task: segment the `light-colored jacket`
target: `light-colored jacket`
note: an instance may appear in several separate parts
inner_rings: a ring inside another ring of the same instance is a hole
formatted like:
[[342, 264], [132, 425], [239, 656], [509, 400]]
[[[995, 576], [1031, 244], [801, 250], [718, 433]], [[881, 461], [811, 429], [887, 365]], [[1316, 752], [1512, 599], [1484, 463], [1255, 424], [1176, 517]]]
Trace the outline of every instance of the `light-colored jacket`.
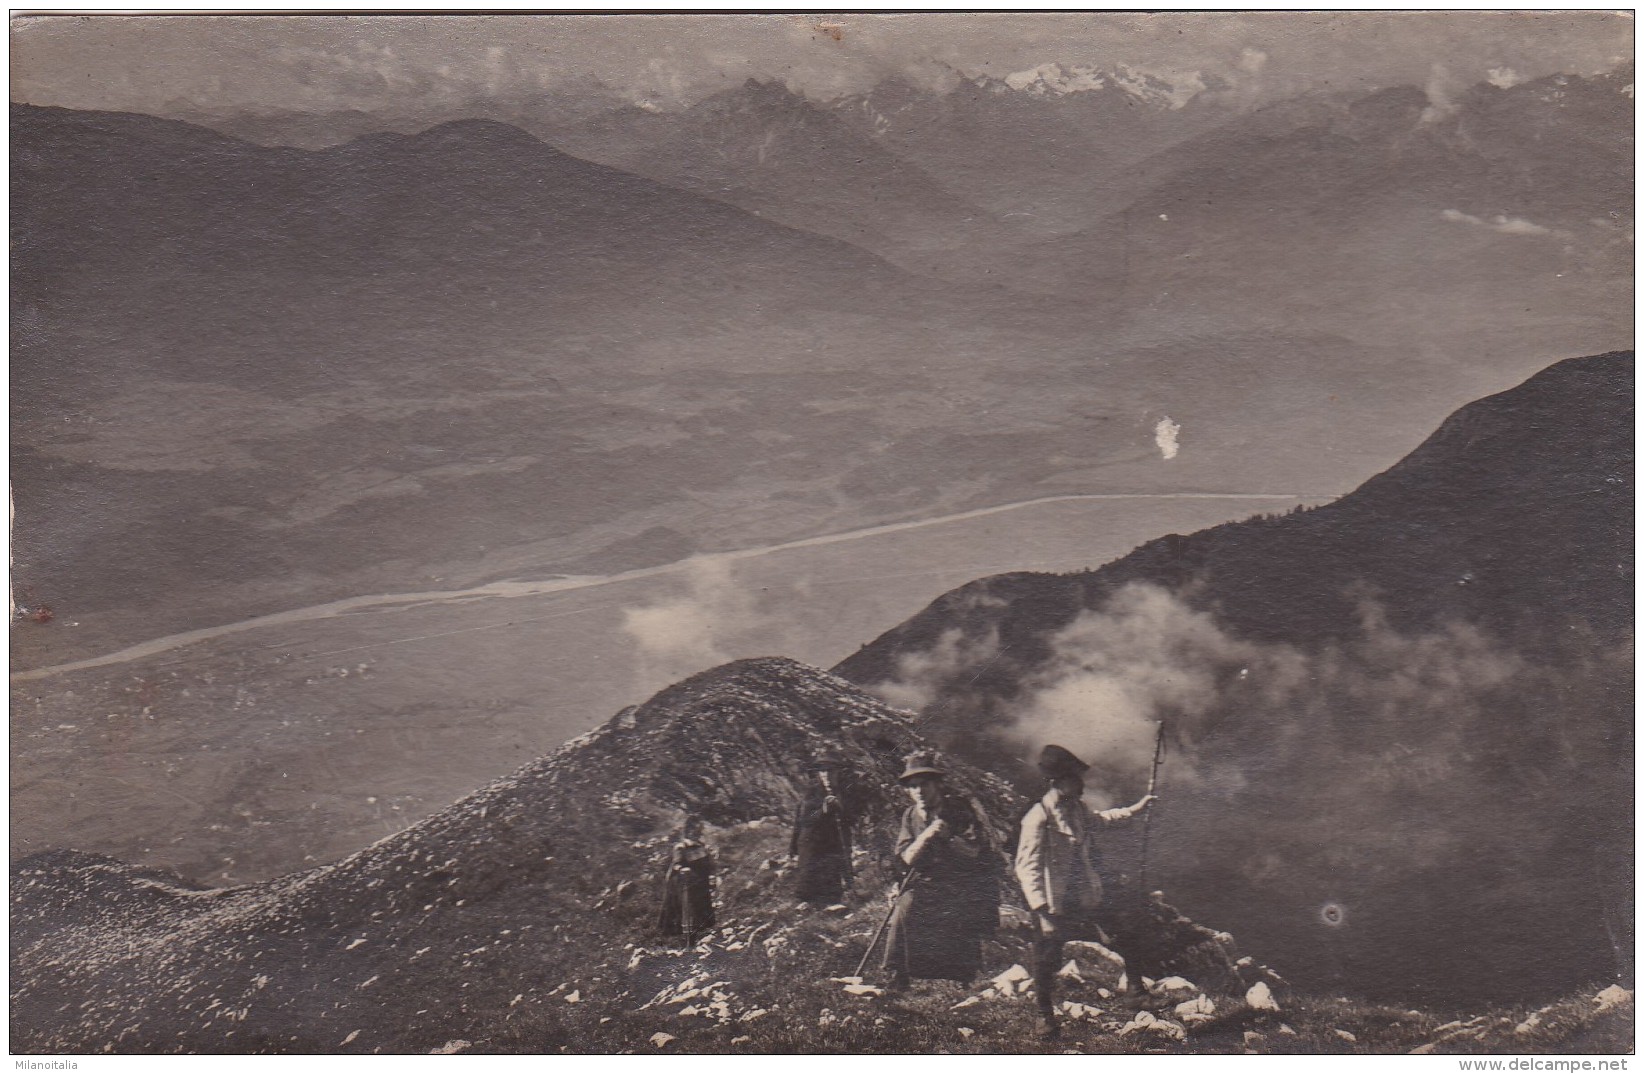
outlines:
[[1102, 885], [1091, 854], [1093, 835], [1108, 825], [1128, 819], [1145, 807], [1144, 801], [1128, 807], [1093, 812], [1079, 799], [1064, 802], [1054, 788], [1029, 810], [1021, 824], [1014, 870], [1030, 910], [1061, 914], [1076, 910], [1092, 911], [1102, 903]]

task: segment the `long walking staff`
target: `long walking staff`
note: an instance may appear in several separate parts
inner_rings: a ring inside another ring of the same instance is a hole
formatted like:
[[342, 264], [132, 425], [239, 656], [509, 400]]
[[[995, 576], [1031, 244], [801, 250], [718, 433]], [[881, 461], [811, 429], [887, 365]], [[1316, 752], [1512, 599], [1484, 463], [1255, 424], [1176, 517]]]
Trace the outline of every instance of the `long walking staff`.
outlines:
[[[1147, 882], [1148, 850], [1152, 817], [1154, 810], [1150, 801], [1145, 814], [1139, 876], [1140, 893], [1145, 903], [1147, 895]], [[1163, 734], [1163, 721], [1157, 727], [1155, 749], [1147, 792], [1149, 796], [1154, 794], [1157, 777], [1162, 757], [1164, 743]]]
[[901, 895], [915, 876], [918, 865], [910, 865], [902, 880], [896, 887], [888, 911], [879, 926], [855, 971], [855, 976], [861, 977], [871, 955], [876, 948], [895, 911]]

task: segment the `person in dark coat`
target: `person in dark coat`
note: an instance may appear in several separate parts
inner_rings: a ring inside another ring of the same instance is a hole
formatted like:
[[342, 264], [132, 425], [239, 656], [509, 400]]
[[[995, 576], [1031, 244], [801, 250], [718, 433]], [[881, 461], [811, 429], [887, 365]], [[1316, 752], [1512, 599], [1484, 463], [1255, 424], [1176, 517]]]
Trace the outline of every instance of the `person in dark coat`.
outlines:
[[947, 793], [938, 758], [929, 752], [910, 755], [900, 779], [913, 801], [901, 819], [896, 845], [897, 854], [909, 872], [895, 899], [881, 966], [893, 991], [906, 988], [911, 978], [952, 980], [968, 984], [980, 971], [980, 939], [997, 925], [997, 884], [988, 857], [988, 842], [975, 810], [958, 796]]
[[1090, 766], [1060, 745], [1046, 745], [1042, 751], [1037, 765], [1051, 783], [1051, 790], [1028, 811], [1021, 824], [1015, 866], [1017, 878], [1037, 927], [1033, 973], [1035, 996], [1044, 1035], [1053, 1037], [1058, 1034], [1054, 995], [1056, 974], [1062, 963], [1063, 944], [1070, 939], [1108, 940], [1098, 919], [1098, 909], [1104, 909], [1104, 887], [1099, 874], [1101, 833], [1105, 828], [1122, 823], [1143, 812], [1154, 799], [1151, 793], [1131, 806], [1094, 812], [1083, 802], [1084, 774]]
[[663, 879], [663, 896], [659, 919], [659, 932], [666, 937], [682, 937], [685, 947], [693, 947], [715, 924], [712, 890], [713, 860], [711, 853], [700, 838], [700, 823], [694, 821], [687, 822], [681, 839], [671, 847]]
[[843, 763], [835, 757], [824, 755], [809, 767], [815, 778], [797, 809], [789, 851], [796, 860], [795, 898], [802, 903], [838, 904], [852, 877], [852, 816], [842, 796]]

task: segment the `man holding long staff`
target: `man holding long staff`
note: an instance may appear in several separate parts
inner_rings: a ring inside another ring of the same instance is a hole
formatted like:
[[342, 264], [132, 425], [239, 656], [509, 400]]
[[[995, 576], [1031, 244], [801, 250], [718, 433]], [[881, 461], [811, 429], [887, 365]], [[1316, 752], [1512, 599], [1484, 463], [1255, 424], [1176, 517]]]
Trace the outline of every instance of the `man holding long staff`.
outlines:
[[1062, 962], [1063, 944], [1069, 939], [1099, 939], [1103, 936], [1095, 916], [1104, 896], [1098, 872], [1099, 851], [1094, 844], [1098, 830], [1124, 822], [1144, 811], [1154, 799], [1151, 778], [1148, 794], [1129, 807], [1093, 812], [1083, 803], [1084, 775], [1090, 766], [1062, 746], [1045, 745], [1038, 760], [1039, 769], [1051, 782], [1051, 790], [1029, 810], [1022, 821], [1015, 865], [1016, 875], [1037, 927], [1033, 972], [1035, 999], [1041, 1021], [1040, 1034], [1053, 1038], [1059, 1035], [1054, 996], [1056, 975]]

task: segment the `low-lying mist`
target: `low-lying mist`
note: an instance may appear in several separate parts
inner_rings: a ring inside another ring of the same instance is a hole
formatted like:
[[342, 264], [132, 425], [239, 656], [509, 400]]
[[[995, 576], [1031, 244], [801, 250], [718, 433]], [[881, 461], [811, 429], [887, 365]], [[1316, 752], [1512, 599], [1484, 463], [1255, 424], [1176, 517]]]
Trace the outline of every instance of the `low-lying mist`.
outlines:
[[[936, 713], [951, 748], [968, 755], [1002, 750], [1026, 759], [1046, 742], [1059, 742], [1089, 761], [1092, 805], [1131, 801], [1145, 789], [1156, 733], [1167, 742], [1150, 842], [1149, 880], [1196, 917], [1235, 932], [1244, 945], [1299, 981], [1322, 988], [1425, 999], [1525, 995], [1614, 972], [1624, 907], [1609, 905], [1625, 887], [1623, 849], [1630, 810], [1630, 732], [1625, 732], [1628, 653], [1521, 652], [1462, 622], [1402, 635], [1372, 599], [1362, 599], [1356, 635], [1314, 648], [1252, 642], [1232, 635], [1190, 598], [1153, 585], [1132, 582], [1049, 637], [1047, 657], [1001, 671], [1013, 658], [994, 626], [973, 635], [951, 627], [930, 650], [902, 655], [897, 679], [876, 688], [890, 701]], [[1135, 869], [1134, 845], [1113, 847], [1115, 867]]]

